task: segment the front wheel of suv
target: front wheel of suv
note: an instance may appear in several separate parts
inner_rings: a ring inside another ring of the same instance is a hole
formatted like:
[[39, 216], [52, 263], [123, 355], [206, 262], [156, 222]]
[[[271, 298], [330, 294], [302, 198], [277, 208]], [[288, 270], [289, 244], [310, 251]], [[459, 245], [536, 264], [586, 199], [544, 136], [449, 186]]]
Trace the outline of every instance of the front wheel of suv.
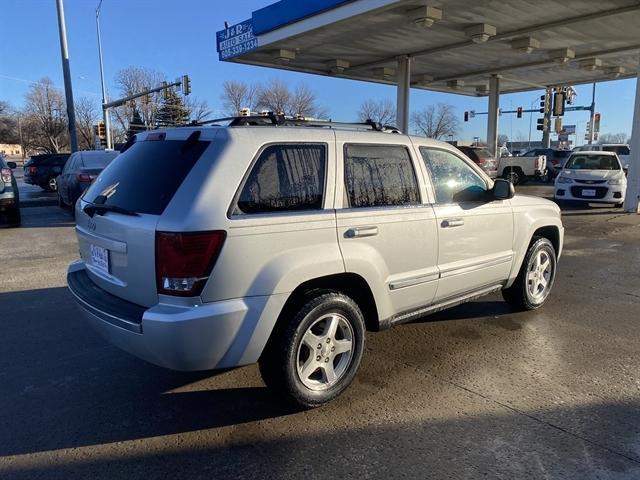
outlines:
[[502, 291], [503, 298], [516, 310], [532, 310], [541, 307], [545, 302], [552, 288], [556, 272], [556, 253], [552, 243], [545, 237], [534, 237], [525, 256], [521, 268], [515, 281], [512, 286]]
[[274, 331], [275, 337], [271, 339], [259, 363], [261, 374], [266, 384], [277, 391], [282, 392], [297, 405], [306, 408], [318, 407], [334, 399], [347, 388], [355, 376], [361, 360], [364, 348], [365, 324], [361, 310], [351, 298], [338, 292], [328, 292], [310, 299], [299, 308], [287, 324]]

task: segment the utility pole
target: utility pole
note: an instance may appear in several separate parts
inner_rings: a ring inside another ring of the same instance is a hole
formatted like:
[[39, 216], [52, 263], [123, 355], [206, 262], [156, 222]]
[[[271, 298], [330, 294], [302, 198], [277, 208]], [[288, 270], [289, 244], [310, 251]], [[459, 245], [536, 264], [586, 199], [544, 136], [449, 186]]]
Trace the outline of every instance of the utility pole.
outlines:
[[[102, 0], [100, 0], [96, 10], [96, 23], [100, 70], [102, 94], [102, 101], [103, 105], [107, 103], [108, 99], [107, 98], [106, 88], [104, 76], [103, 60], [101, 42], [101, 37], [99, 20], [99, 16]], [[106, 133], [106, 149], [112, 149], [112, 144], [109, 109], [103, 109], [103, 117]]]
[[595, 125], [594, 123], [595, 119], [595, 98], [596, 86], [596, 82], [594, 82], [592, 88], [592, 101], [590, 109], [590, 119], [589, 140], [589, 144], [593, 144], [594, 139]]
[[66, 34], [66, 28], [65, 24], [63, 0], [57, 0], [57, 5], [58, 23], [60, 40], [62, 63], [64, 79], [69, 132], [71, 148], [71, 152], [76, 152], [78, 148], [75, 119], [75, 113], [69, 63], [69, 58]]

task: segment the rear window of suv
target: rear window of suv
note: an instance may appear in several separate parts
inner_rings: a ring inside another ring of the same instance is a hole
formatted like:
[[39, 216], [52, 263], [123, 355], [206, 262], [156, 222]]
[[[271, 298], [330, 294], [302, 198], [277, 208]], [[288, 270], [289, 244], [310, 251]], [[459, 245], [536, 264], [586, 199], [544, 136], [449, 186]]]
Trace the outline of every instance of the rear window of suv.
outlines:
[[200, 141], [190, 143], [188, 148], [183, 148], [187, 141], [169, 140], [158, 141], [138, 141], [114, 159], [85, 193], [83, 199], [89, 202], [115, 206], [138, 213], [160, 215], [164, 210], [187, 175], [208, 146], [210, 142]]

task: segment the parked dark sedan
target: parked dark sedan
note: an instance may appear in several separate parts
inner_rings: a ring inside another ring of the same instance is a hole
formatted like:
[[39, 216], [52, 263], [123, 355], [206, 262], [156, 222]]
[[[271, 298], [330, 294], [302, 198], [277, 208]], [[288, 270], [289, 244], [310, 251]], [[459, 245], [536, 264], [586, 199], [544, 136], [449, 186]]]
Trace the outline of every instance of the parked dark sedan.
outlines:
[[68, 152], [63, 154], [44, 154], [31, 156], [24, 166], [24, 182], [30, 184], [39, 186], [48, 191], [57, 191], [57, 178], [62, 171], [70, 155]]
[[73, 207], [77, 200], [106, 166], [120, 153], [116, 151], [106, 151], [98, 150], [96, 151], [82, 151], [73, 153], [69, 159], [57, 180], [58, 184], [58, 202], [60, 207]]
[[499, 160], [491, 154], [489, 150], [485, 147], [473, 146], [456, 146], [461, 151], [475, 163], [481, 167], [491, 178], [497, 178]]
[[12, 171], [17, 165], [13, 162], [8, 162], [0, 155], [0, 222], [4, 223], [7, 222], [12, 225], [18, 226], [21, 222], [21, 218], [19, 206], [19, 193], [17, 183]]

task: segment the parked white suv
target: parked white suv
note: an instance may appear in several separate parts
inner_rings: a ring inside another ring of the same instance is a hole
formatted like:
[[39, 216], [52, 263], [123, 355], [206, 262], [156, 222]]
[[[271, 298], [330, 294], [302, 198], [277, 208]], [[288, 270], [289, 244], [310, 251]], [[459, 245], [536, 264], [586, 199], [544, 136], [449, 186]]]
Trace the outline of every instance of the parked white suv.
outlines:
[[541, 307], [551, 291], [563, 242], [563, 230], [557, 205], [531, 196], [513, 196], [513, 186], [504, 180], [491, 181], [480, 168], [447, 143], [397, 134], [268, 116], [234, 118], [228, 126], [192, 127], [138, 134], [96, 180], [76, 205], [77, 230], [81, 259], [69, 265], [68, 284], [87, 320], [113, 344], [152, 363], [176, 370], [202, 370], [233, 367], [258, 362], [265, 381], [304, 407], [318, 406], [338, 396], [354, 378], [364, 350], [365, 330], [381, 330], [501, 289], [507, 302], [520, 310]]

